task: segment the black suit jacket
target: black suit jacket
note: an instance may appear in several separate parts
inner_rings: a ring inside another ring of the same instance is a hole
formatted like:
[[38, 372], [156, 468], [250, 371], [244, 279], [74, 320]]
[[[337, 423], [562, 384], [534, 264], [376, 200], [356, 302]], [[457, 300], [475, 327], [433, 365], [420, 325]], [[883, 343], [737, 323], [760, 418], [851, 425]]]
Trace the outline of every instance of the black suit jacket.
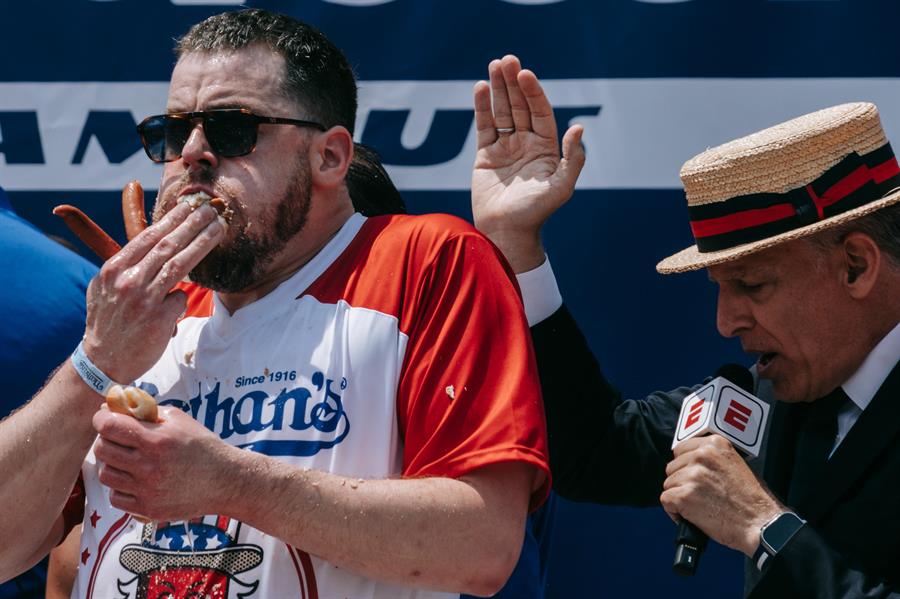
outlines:
[[[753, 599], [809, 597], [813, 598], [900, 597], [900, 379], [900, 364], [892, 372], [829, 461], [819, 491], [807, 505], [790, 506], [808, 522], [759, 575], [748, 565], [747, 596]], [[666, 465], [672, 458], [670, 447], [682, 399], [697, 387], [683, 387], [667, 393], [657, 392], [642, 400], [626, 400], [606, 381], [584, 338], [564, 306], [552, 316], [532, 328], [547, 417], [554, 488], [562, 496], [573, 500], [639, 506], [658, 505]], [[775, 403], [763, 455], [755, 466], [771, 489], [784, 503], [790, 482], [797, 429], [805, 412], [803, 406]]]

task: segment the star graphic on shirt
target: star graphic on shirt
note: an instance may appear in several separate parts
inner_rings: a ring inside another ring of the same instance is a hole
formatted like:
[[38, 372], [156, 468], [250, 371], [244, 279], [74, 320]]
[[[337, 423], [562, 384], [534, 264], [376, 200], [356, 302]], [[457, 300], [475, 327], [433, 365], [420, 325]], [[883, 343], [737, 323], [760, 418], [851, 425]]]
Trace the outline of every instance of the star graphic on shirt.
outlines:
[[82, 552], [81, 557], [81, 561], [85, 566], [91, 554], [90, 553], [88, 549], [87, 548]]
[[219, 548], [223, 545], [222, 540], [214, 537], [208, 540], [206, 547], [208, 549], [215, 549]]
[[102, 518], [98, 514], [96, 510], [95, 509], [90, 517], [91, 524], [93, 528], [96, 528], [97, 522]]
[[193, 537], [187, 534], [181, 534], [181, 546], [190, 549], [193, 547]]

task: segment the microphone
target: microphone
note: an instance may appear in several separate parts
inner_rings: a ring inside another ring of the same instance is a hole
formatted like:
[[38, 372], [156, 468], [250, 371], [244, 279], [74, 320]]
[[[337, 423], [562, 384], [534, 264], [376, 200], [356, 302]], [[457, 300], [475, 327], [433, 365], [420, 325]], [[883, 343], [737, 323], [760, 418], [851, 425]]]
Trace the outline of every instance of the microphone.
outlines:
[[[712, 379], [684, 399], [681, 409], [673, 441], [672, 448], [692, 437], [713, 433], [721, 435], [747, 456], [757, 457], [761, 448], [763, 432], [768, 415], [769, 405], [753, 395], [753, 377], [748, 369], [738, 364], [726, 364], [719, 368]], [[682, 519], [679, 524], [675, 542], [676, 548], [673, 569], [677, 574], [689, 576], [694, 574], [708, 539], [707, 535], [691, 523]]]

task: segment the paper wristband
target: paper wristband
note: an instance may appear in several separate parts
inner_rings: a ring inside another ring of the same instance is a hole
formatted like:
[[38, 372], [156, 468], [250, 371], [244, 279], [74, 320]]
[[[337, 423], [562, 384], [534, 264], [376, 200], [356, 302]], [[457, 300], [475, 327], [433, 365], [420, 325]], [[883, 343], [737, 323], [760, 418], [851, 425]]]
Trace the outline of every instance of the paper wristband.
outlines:
[[76, 371], [85, 383], [101, 395], [105, 395], [108, 388], [117, 383], [111, 379], [104, 373], [88, 358], [84, 352], [82, 342], [78, 345], [71, 358]]

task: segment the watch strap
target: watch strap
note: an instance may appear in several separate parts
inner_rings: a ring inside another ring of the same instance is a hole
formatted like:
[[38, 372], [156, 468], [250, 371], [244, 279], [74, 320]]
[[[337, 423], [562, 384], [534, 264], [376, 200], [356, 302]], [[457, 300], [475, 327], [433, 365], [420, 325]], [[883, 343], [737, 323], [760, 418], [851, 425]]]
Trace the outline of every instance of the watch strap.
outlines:
[[[777, 515], [760, 528], [760, 542], [758, 547], [751, 559], [758, 570], [762, 571], [769, 559], [775, 556], [807, 522], [794, 512], [786, 511]], [[779, 527], [779, 539], [776, 543], [774, 539], [767, 538], [767, 531], [773, 530], [773, 526]]]

